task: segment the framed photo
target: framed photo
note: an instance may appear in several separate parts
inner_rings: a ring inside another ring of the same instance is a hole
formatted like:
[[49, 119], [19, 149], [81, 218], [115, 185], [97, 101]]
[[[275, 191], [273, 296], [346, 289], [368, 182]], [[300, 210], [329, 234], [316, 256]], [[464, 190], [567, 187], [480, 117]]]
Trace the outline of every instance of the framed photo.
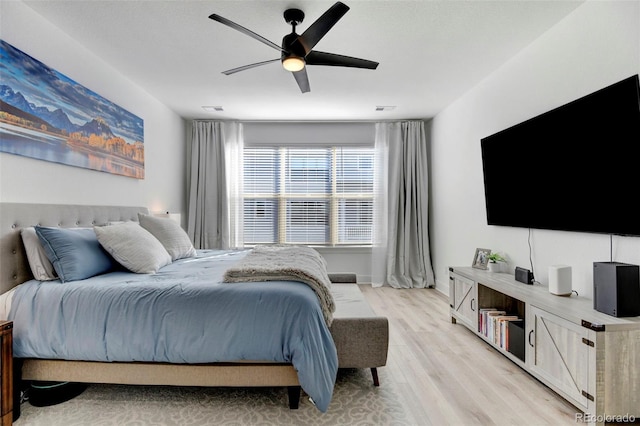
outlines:
[[485, 270], [487, 269], [487, 265], [489, 261], [488, 257], [492, 251], [489, 249], [477, 248], [475, 254], [472, 265], [472, 267]]

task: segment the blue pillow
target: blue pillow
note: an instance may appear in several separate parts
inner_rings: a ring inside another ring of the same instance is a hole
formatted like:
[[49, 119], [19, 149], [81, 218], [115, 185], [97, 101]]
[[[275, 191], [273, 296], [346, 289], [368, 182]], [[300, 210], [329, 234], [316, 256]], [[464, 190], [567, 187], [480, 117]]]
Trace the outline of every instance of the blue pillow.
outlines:
[[115, 266], [113, 259], [101, 246], [93, 229], [89, 228], [77, 228], [73, 229], [55, 228], [36, 226], [35, 230], [48, 258], [51, 262], [58, 276], [62, 282], [80, 280], [108, 272]]

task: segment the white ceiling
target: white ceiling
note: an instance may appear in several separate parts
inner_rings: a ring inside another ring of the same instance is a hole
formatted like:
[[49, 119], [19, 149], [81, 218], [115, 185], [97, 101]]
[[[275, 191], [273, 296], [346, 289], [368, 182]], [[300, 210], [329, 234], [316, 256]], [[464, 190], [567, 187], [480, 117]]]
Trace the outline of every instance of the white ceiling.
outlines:
[[[351, 9], [316, 46], [317, 50], [372, 60], [380, 63], [377, 70], [316, 66], [307, 67], [312, 92], [302, 94], [293, 77], [277, 62], [227, 76], [220, 72], [236, 67], [279, 57], [279, 52], [241, 33], [208, 18], [209, 14], [216, 13], [278, 44], [291, 29], [282, 16], [284, 9], [302, 8], [307, 18], [296, 30], [300, 34], [335, 2], [303, 0], [275, 1], [85, 0], [24, 0], [27, 5], [183, 117], [198, 118], [257, 120], [377, 120], [432, 117], [574, 10], [583, 1], [451, 1], [343, 0]], [[203, 105], [222, 106], [225, 111], [212, 113], [203, 111]], [[375, 106], [397, 106], [393, 111], [375, 112]]]

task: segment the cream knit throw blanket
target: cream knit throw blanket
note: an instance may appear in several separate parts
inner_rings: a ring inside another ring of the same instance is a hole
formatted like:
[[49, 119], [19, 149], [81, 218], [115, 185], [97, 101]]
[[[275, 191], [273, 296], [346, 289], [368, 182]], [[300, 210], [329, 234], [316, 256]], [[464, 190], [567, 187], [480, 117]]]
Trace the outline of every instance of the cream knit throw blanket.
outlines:
[[301, 281], [313, 289], [319, 299], [325, 321], [330, 327], [335, 309], [333, 297], [330, 290], [331, 283], [326, 270], [326, 263], [323, 257], [315, 250], [309, 247], [301, 246], [290, 246], [271, 245], [267, 246], [257, 246], [239, 262], [225, 272], [223, 280], [228, 283], [266, 281]]

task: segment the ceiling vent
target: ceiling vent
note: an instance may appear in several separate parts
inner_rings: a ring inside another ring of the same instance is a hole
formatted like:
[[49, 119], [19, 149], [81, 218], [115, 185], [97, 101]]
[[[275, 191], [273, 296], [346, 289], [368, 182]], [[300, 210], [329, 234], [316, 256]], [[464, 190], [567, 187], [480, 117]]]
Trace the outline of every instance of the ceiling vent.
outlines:
[[224, 111], [223, 107], [221, 106], [202, 106], [202, 109], [208, 112], [220, 112]]

